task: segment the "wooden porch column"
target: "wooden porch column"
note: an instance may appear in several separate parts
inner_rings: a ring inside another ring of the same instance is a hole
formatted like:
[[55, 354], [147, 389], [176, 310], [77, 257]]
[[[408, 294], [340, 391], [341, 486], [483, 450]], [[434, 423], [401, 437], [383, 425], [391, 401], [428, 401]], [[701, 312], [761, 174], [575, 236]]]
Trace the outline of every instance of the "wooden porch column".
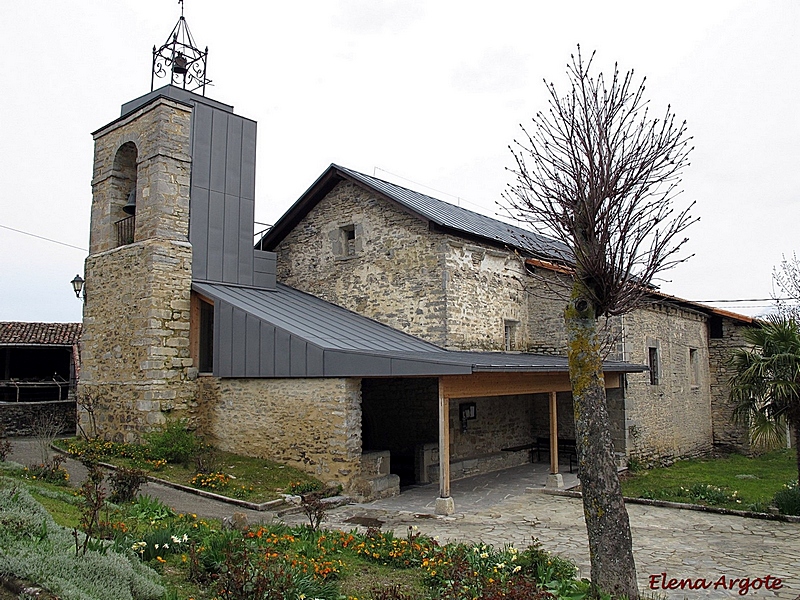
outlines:
[[550, 429], [550, 473], [555, 474], [559, 473], [558, 444], [557, 403], [557, 394], [554, 390], [549, 393], [549, 407]]
[[435, 510], [436, 514], [448, 515], [453, 513], [455, 509], [453, 500], [450, 494], [450, 465], [449, 442], [449, 398], [445, 393], [442, 379], [440, 376], [438, 385], [439, 395], [439, 413], [438, 417], [439, 433], [439, 482], [440, 494], [435, 503]]
[[557, 392], [552, 390], [549, 394], [550, 437], [550, 471], [545, 486], [547, 488], [563, 488], [563, 476], [559, 473], [558, 446], [557, 402]]

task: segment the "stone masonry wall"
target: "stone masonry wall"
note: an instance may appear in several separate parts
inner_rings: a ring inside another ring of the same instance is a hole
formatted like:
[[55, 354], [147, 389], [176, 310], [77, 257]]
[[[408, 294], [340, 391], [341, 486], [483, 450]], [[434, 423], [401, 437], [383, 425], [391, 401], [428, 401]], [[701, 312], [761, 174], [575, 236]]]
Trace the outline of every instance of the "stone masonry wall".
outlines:
[[[572, 281], [571, 276], [554, 272], [543, 268], [535, 268], [525, 276], [525, 295], [527, 310], [531, 317], [527, 322], [526, 330], [527, 336], [527, 351], [540, 354], [567, 356], [567, 337], [564, 313], [571, 291]], [[623, 360], [624, 353], [622, 331], [622, 320], [618, 317], [598, 319], [598, 327], [607, 360]]]
[[453, 238], [448, 240], [446, 259], [447, 347], [452, 349], [490, 351], [501, 351], [505, 349], [505, 326], [511, 326], [511, 351], [521, 351], [527, 348], [527, 324], [529, 320], [528, 306], [523, 287], [524, 269], [519, 259], [511, 252], [494, 249], [487, 245], [477, 245]]
[[7, 436], [35, 436], [34, 425], [38, 419], [54, 419], [64, 425], [60, 434], [74, 434], [76, 430], [76, 405], [74, 400], [62, 400], [60, 401], [23, 402], [0, 402], [0, 430]]
[[734, 423], [733, 418], [733, 411], [736, 405], [730, 398], [730, 389], [729, 380], [734, 373], [728, 362], [734, 349], [747, 346], [742, 336], [745, 328], [753, 326], [722, 317], [722, 338], [709, 338], [710, 386], [714, 445], [720, 449], [728, 451], [748, 452], [750, 448], [748, 432], [746, 425]]
[[[648, 347], [658, 348], [660, 366], [658, 385], [651, 385], [649, 372], [628, 374], [626, 396], [628, 453], [630, 457], [646, 462], [669, 461], [674, 458], [700, 455], [711, 450], [712, 432], [707, 330], [705, 315], [663, 304], [654, 304], [635, 311], [624, 317], [626, 340], [627, 360], [639, 364], [648, 364]], [[690, 359], [690, 349], [696, 352], [697, 365], [694, 375]]]
[[[162, 98], [96, 132], [90, 250], [85, 266], [86, 294], [82, 343], [82, 367], [78, 397], [93, 399], [98, 433], [109, 439], [131, 441], [164, 423], [170, 417], [191, 416], [194, 405], [196, 369], [190, 356], [189, 330], [192, 250], [188, 241], [191, 111], [186, 106]], [[118, 246], [113, 220], [125, 214], [120, 212], [133, 176], [136, 181], [135, 243]], [[79, 417], [82, 427], [91, 428], [89, 413], [80, 409]]]
[[[430, 235], [425, 222], [352, 184], [343, 182], [336, 186], [277, 247], [277, 279], [281, 282], [408, 333], [438, 344], [445, 342], [445, 307], [442, 275], [443, 237]], [[343, 229], [354, 227], [353, 254], [348, 256], [342, 242]]]
[[360, 380], [347, 378], [313, 379], [224, 379], [201, 376], [198, 380], [198, 400], [204, 432], [215, 446], [224, 450], [257, 457], [269, 458], [301, 469], [316, 476], [324, 482], [341, 484], [345, 490], [350, 490], [359, 483], [361, 454], [361, 401]]

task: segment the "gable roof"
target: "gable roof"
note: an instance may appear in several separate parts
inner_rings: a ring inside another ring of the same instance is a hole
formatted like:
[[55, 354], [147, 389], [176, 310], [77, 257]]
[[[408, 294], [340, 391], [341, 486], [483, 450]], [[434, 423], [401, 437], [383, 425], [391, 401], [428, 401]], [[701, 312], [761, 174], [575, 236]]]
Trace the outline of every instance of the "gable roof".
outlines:
[[464, 237], [477, 238], [499, 245], [517, 249], [527, 254], [565, 261], [569, 261], [571, 250], [560, 242], [530, 231], [457, 206], [432, 197], [332, 163], [328, 168], [263, 237], [257, 247], [264, 250], [273, 250], [279, 243], [308, 213], [318, 203], [341, 181], [349, 181], [367, 189], [402, 208], [436, 225], [440, 230]]
[[15, 345], [19, 346], [42, 345], [48, 345], [71, 346], [79, 342], [82, 325], [81, 323], [53, 323], [31, 322], [0, 322], [0, 345]]
[[[476, 372], [568, 372], [567, 357], [516, 353], [450, 351], [280, 283], [273, 290], [219, 283], [193, 282], [193, 289], [214, 302], [214, 375], [221, 377], [364, 377], [466, 375]], [[645, 366], [610, 361], [603, 363], [606, 372], [633, 372], [647, 370]]]

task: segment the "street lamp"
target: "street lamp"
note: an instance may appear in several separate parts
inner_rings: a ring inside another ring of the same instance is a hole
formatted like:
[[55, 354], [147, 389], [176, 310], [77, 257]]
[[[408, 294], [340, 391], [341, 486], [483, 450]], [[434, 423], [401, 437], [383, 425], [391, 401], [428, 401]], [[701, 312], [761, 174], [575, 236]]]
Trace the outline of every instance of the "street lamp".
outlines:
[[76, 296], [76, 298], [80, 298], [81, 293], [83, 289], [85, 281], [78, 273], [75, 277], [71, 282], [74, 291]]

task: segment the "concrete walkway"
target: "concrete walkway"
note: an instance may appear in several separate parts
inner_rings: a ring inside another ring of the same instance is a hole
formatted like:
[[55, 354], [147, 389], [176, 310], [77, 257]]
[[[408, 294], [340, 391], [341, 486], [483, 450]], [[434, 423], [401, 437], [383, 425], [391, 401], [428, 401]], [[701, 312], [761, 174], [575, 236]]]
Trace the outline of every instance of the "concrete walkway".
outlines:
[[[687, 510], [636, 505], [628, 505], [640, 589], [648, 592], [651, 576], [657, 588], [652, 590], [670, 599], [719, 598], [763, 598], [800, 599], [800, 524], [761, 520]], [[571, 559], [580, 567], [580, 576], [589, 577], [589, 558], [581, 500], [550, 495], [531, 490], [541, 486], [540, 465], [526, 465], [493, 474], [452, 482], [452, 492], [456, 505], [456, 515], [444, 518], [434, 517], [432, 508], [437, 494], [436, 485], [412, 488], [397, 497], [364, 504], [347, 505], [329, 512], [325, 527], [349, 530], [380, 520], [383, 529], [403, 535], [412, 527], [443, 542], [453, 541], [482, 542], [501, 547], [506, 543], [525, 548], [535, 536], [544, 548]], [[160, 498], [176, 510], [214, 518], [245, 512], [252, 523], [279, 520], [274, 514], [250, 511], [155, 484], [147, 484], [143, 492]], [[710, 586], [706, 589], [662, 590], [662, 573], [666, 573], [664, 584], [671, 579], [705, 579]], [[24, 464], [33, 451], [31, 441], [15, 440], [11, 459]], [[734, 579], [760, 579], [759, 589], [748, 589], [746, 594], [740, 594], [739, 581], [730, 589], [723, 589], [721, 579], [724, 575], [727, 586]], [[763, 580], [768, 574], [770, 587], [777, 576], [782, 579], [782, 589], [765, 590]], [[292, 514], [281, 518], [286, 524], [304, 523], [304, 515]], [[69, 470], [76, 469], [74, 461], [68, 461]], [[565, 472], [565, 483], [572, 483]]]

